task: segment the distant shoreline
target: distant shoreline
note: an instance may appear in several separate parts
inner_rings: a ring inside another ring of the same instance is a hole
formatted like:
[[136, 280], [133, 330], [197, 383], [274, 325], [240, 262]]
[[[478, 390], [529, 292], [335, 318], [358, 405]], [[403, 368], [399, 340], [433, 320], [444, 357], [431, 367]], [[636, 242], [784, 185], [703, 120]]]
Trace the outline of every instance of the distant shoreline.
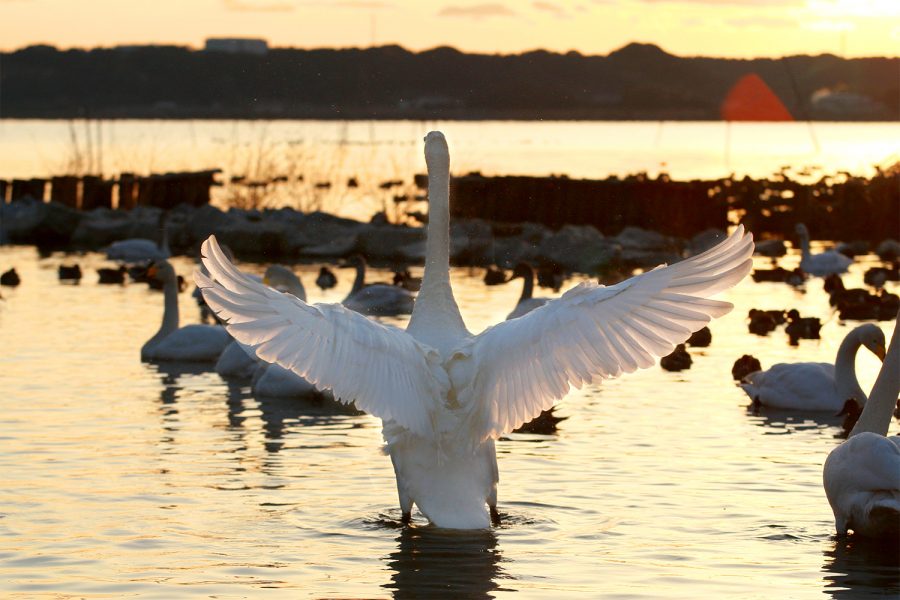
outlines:
[[[778, 113], [776, 120], [856, 122], [900, 122], [896, 73], [900, 59], [880, 57], [846, 59], [831, 55], [742, 60], [675, 56], [651, 44], [630, 44], [603, 57], [537, 51], [516, 55], [467, 54], [448, 47], [413, 53], [396, 45], [364, 49], [270, 49], [262, 54], [221, 52], [162, 46], [61, 50], [43, 45], [0, 54], [0, 117], [26, 119], [244, 119], [532, 121], [722, 121], [724, 117], [766, 121]], [[748, 117], [733, 116], [735, 107]], [[750, 88], [737, 84], [754, 79]]]

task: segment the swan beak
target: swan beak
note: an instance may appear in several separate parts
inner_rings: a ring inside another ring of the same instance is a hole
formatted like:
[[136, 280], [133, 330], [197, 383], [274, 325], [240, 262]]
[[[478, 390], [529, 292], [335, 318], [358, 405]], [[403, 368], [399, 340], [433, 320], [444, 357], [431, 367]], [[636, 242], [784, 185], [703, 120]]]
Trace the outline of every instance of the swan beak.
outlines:
[[158, 273], [158, 269], [156, 265], [151, 265], [148, 269], [146, 273], [149, 278], [156, 278]]
[[886, 349], [884, 345], [880, 344], [875, 348], [874, 354], [883, 362], [884, 361], [886, 353]]

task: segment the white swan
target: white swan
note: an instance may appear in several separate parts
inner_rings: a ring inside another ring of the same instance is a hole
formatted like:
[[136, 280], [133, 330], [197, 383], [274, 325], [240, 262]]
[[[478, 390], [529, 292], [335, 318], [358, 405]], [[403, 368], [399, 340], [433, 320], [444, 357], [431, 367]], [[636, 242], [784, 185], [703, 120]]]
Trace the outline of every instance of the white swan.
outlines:
[[261, 363], [253, 375], [251, 383], [251, 390], [255, 396], [277, 398], [304, 398], [320, 396], [321, 392], [312, 384], [304, 378], [291, 371], [277, 364]]
[[[218, 359], [214, 368], [219, 375], [227, 379], [258, 379], [265, 370], [265, 364], [261, 365], [252, 348], [233, 339], [224, 349]], [[290, 269], [281, 265], [270, 265], [265, 272], [261, 281], [266, 285], [283, 292], [292, 294], [302, 300], [306, 301], [306, 293], [301, 281]], [[204, 266], [200, 272], [206, 271]]]
[[149, 274], [162, 280], [164, 293], [164, 309], [161, 327], [158, 331], [141, 349], [141, 361], [151, 361], [215, 362], [232, 339], [224, 328], [218, 326], [202, 325], [190, 325], [179, 328], [178, 286], [175, 270], [168, 261], [157, 261], [150, 267]]
[[298, 276], [290, 268], [277, 264], [273, 264], [268, 267], [265, 272], [263, 278], [263, 283], [279, 291], [291, 294], [305, 302], [307, 298], [304, 286]]
[[796, 232], [800, 238], [802, 255], [799, 267], [805, 273], [816, 276], [826, 276], [830, 274], [846, 272], [853, 261], [848, 257], [833, 250], [813, 255], [810, 250], [810, 238], [808, 230], [804, 224], [796, 224]]
[[886, 536], [896, 541], [900, 533], [900, 436], [886, 437], [894, 408], [900, 391], [900, 342], [896, 323], [888, 352], [864, 409], [848, 440], [832, 450], [825, 462], [823, 473], [823, 485], [834, 514], [837, 534], [844, 535], [851, 529], [857, 535], [872, 537]]
[[210, 305], [228, 321], [228, 329], [237, 339], [254, 347], [258, 356], [302, 375], [321, 389], [332, 389], [335, 397], [382, 419], [386, 449], [394, 466], [403, 521], [408, 521], [414, 503], [436, 526], [451, 528], [484, 528], [497, 521], [497, 465], [494, 440], [540, 414], [576, 387], [650, 366], [711, 319], [728, 313], [733, 305], [705, 298], [735, 285], [750, 271], [753, 242], [741, 227], [717, 247], [672, 266], [658, 268], [610, 287], [584, 282], [526, 316], [498, 324], [475, 336], [467, 331], [452, 292], [449, 275], [449, 154], [443, 134], [431, 131], [424, 140], [429, 177], [429, 217], [424, 279], [407, 331], [370, 320], [338, 304], [308, 304], [253, 283], [224, 258], [213, 236], [203, 244], [202, 255], [216, 282], [197, 274], [197, 282]]
[[523, 279], [523, 289], [516, 306], [512, 312], [507, 315], [506, 320], [518, 318], [543, 305], [551, 300], [548, 298], [534, 298], [533, 293], [535, 273], [533, 268], [527, 263], [521, 262], [516, 265], [510, 280], [520, 277]]
[[114, 242], [106, 248], [107, 259], [116, 260], [128, 263], [134, 263], [170, 259], [171, 253], [169, 246], [167, 220], [165, 213], [162, 213], [159, 220], [159, 226], [163, 232], [160, 243], [144, 238], [131, 238]]
[[413, 295], [407, 290], [399, 286], [383, 284], [365, 285], [366, 262], [362, 256], [356, 256], [351, 260], [356, 266], [356, 277], [352, 289], [342, 303], [346, 307], [363, 315], [380, 316], [392, 316], [412, 313], [414, 306]]
[[865, 324], [855, 328], [848, 333], [839, 347], [834, 364], [821, 362], [777, 363], [767, 370], [754, 372], [746, 376], [741, 386], [754, 403], [774, 408], [810, 411], [828, 411], [834, 414], [842, 410], [846, 401], [853, 399], [862, 407], [867, 399], [857, 380], [855, 369], [856, 354], [860, 346], [864, 346], [881, 359], [885, 356], [885, 339], [882, 330], [873, 324]]

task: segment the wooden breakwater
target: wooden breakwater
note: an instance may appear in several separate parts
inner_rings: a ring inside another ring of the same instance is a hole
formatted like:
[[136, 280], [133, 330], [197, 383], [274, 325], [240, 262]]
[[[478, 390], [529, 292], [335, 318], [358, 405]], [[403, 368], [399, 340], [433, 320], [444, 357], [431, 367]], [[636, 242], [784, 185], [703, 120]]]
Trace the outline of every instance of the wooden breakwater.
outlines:
[[91, 175], [78, 176], [68, 175], [43, 178], [0, 180], [0, 203], [11, 202], [26, 198], [32, 198], [42, 201], [47, 199], [75, 209], [90, 210], [97, 208], [114, 208], [129, 210], [137, 206], [146, 206], [164, 209], [170, 209], [181, 204], [199, 206], [210, 203], [210, 188], [218, 184], [215, 177], [219, 170], [207, 170], [196, 172], [182, 172], [155, 174], [145, 176], [123, 173], [117, 178], [107, 178]]
[[[846, 176], [824, 177], [815, 183], [801, 183], [783, 175], [770, 179], [726, 179], [706, 181], [671, 181], [668, 177], [650, 178], [641, 175], [600, 180], [581, 180], [562, 177], [486, 177], [476, 174], [455, 178], [451, 182], [452, 198], [451, 209], [455, 217], [478, 218], [496, 222], [538, 222], [555, 229], [567, 224], [592, 225], [605, 234], [615, 235], [627, 226], [635, 226], [679, 237], [689, 237], [709, 228], [725, 229], [730, 219], [740, 221], [758, 236], [788, 238], [793, 236], [796, 223], [805, 222], [817, 239], [856, 240], [877, 240], [900, 237], [900, 168], [896, 167], [870, 179]], [[427, 178], [418, 175], [415, 182], [422, 188], [427, 182]]]
[[650, 179], [640, 176], [599, 180], [584, 180], [561, 177], [488, 177], [471, 175], [452, 179], [453, 201], [450, 206], [454, 216], [502, 222], [537, 222], [556, 229], [567, 224], [592, 225], [605, 234], [615, 234], [630, 225], [675, 236], [688, 237], [709, 228], [724, 229], [728, 223], [728, 202], [710, 193], [717, 183], [703, 181], [675, 182], [665, 178]]
[[[484, 177], [477, 173], [451, 179], [453, 217], [476, 218], [498, 223], [536, 222], [555, 229], [567, 224], [592, 225], [606, 235], [617, 235], [624, 227], [634, 226], [686, 238], [710, 228], [724, 229], [730, 221], [741, 221], [759, 237], [792, 238], [797, 222], [805, 222], [817, 239], [878, 241], [887, 238], [900, 238], [900, 165], [870, 178], [842, 176], [824, 177], [813, 183], [798, 182], [783, 174], [767, 179], [736, 179], [673, 181], [665, 176], [650, 178], [643, 175], [597, 180], [586, 180], [563, 177]], [[211, 187], [219, 184], [215, 178], [217, 170], [139, 176], [125, 173], [111, 180], [93, 176], [63, 176], [46, 179], [0, 180], [0, 201], [13, 201], [26, 197], [57, 202], [83, 211], [101, 207], [126, 209], [142, 206], [170, 209], [181, 204], [199, 206], [209, 203]], [[415, 185], [427, 188], [427, 175], [415, 175]]]

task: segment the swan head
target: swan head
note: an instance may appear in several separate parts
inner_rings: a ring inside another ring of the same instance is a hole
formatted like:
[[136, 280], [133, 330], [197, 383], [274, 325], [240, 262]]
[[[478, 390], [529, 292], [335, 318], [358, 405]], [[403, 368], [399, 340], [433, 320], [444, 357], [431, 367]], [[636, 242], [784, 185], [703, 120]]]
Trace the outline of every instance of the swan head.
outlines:
[[442, 132], [436, 131], [431, 131], [424, 137], [425, 147], [424, 151], [425, 153], [426, 164], [430, 173], [449, 173], [449, 151], [447, 142]]
[[859, 342], [874, 354], [883, 362], [886, 352], [886, 343], [883, 331], [877, 326], [873, 324], [864, 324], [855, 329]]
[[529, 264], [525, 262], [518, 262], [515, 266], [513, 271], [508, 281], [510, 281], [516, 278], [521, 278], [526, 279], [534, 277], [534, 271], [533, 267]]
[[177, 276], [173, 266], [166, 260], [158, 260], [153, 262], [147, 270], [147, 277], [151, 279], [156, 279], [163, 282], [172, 281], [177, 281]]
[[346, 268], [352, 268], [361, 267], [365, 268], [367, 266], [367, 262], [364, 256], [360, 254], [354, 254], [341, 261], [338, 266]]
[[802, 237], [808, 237], [809, 233], [807, 227], [802, 223], [798, 223], [795, 227], [796, 234]]

